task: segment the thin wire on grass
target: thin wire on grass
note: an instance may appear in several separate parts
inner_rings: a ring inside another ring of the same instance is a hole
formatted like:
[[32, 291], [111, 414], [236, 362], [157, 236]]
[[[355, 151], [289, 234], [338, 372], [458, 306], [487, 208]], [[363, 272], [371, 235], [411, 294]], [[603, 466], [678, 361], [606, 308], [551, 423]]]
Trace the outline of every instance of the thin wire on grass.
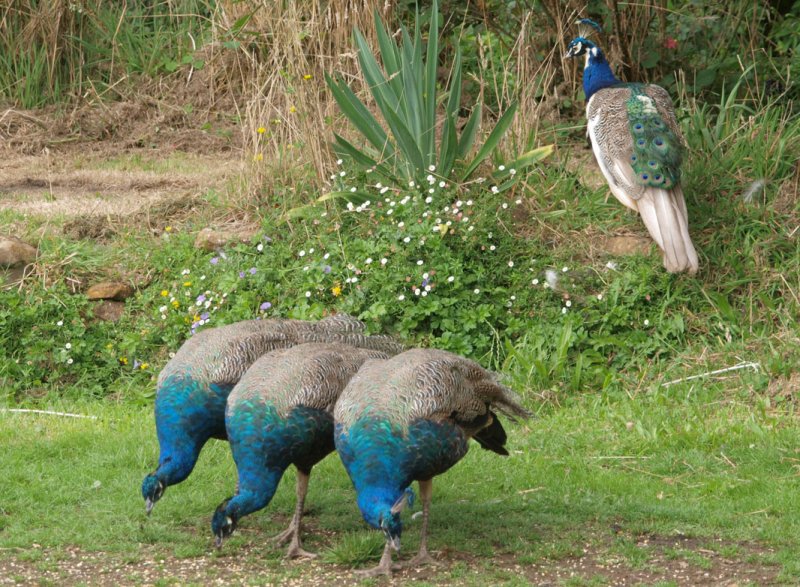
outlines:
[[76, 418], [97, 420], [97, 416], [70, 413], [46, 410], [11, 408], [0, 409], [1, 412], [33, 414], [50, 415], [54, 416]]
[[733, 366], [715, 370], [678, 379], [667, 382], [661, 384], [661, 387], [668, 387], [672, 385], [696, 379], [717, 375], [738, 370], [751, 368], [756, 373], [761, 370], [761, 365], [757, 362], [742, 362]]

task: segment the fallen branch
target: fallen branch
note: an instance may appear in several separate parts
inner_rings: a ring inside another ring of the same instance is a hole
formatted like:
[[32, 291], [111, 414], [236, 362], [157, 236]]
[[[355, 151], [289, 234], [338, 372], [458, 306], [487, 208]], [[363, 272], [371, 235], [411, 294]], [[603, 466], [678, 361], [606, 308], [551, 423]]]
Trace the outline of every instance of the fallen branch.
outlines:
[[4, 412], [21, 413], [31, 413], [76, 418], [93, 419], [97, 419], [97, 416], [68, 413], [47, 410], [25, 409], [2, 408], [0, 411]]
[[663, 383], [662, 382], [661, 387], [667, 387], [676, 384], [696, 379], [720, 374], [738, 370], [750, 368], [757, 372], [759, 371], [761, 367], [759, 363], [755, 362], [743, 362], [736, 365], [729, 367], [708, 372], [690, 376]]

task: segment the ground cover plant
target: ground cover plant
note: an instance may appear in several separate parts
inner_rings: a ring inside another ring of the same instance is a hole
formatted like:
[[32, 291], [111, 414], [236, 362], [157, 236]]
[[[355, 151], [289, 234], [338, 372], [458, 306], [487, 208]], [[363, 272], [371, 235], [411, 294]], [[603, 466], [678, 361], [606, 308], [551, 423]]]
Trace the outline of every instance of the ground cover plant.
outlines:
[[[364, 320], [371, 332], [390, 332], [409, 344], [445, 348], [499, 371], [537, 416], [529, 424], [509, 427], [511, 456], [504, 460], [475, 449], [436, 484], [429, 541], [439, 565], [398, 576], [434, 584], [794, 584], [800, 579], [797, 498], [800, 493], [800, 426], [797, 419], [800, 295], [799, 205], [800, 123], [786, 94], [770, 94], [746, 58], [734, 77], [729, 63], [701, 90], [677, 78], [680, 122], [688, 143], [684, 180], [692, 234], [702, 259], [698, 277], [666, 275], [653, 247], [641, 247], [639, 223], [611, 200], [583, 140], [578, 109], [560, 99], [548, 122], [542, 97], [535, 134], [527, 99], [510, 60], [520, 55], [502, 30], [484, 29], [467, 13], [459, 26], [443, 17], [439, 64], [448, 72], [463, 38], [462, 53], [462, 103], [483, 95], [484, 120], [472, 153], [479, 152], [512, 96], [521, 104], [501, 141], [463, 182], [432, 159], [413, 180], [393, 181], [327, 148], [334, 128], [355, 145], [359, 138], [338, 115], [321, 71], [297, 62], [269, 88], [266, 68], [255, 68], [240, 100], [281, 91], [285, 102], [241, 101], [236, 118], [202, 117], [194, 143], [225, 144], [201, 159], [185, 155], [178, 139], [193, 122], [190, 102], [160, 109], [180, 109], [181, 122], [149, 135], [144, 147], [119, 127], [118, 157], [88, 154], [84, 145], [48, 143], [51, 154], [24, 155], [5, 148], [7, 177], [0, 178], [0, 224], [38, 246], [38, 258], [21, 284], [0, 289], [0, 333], [0, 373], [0, 464], [7, 480], [0, 509], [0, 570], [16, 582], [208, 583], [209, 579], [235, 583], [352, 581], [351, 568], [375, 564], [383, 541], [360, 522], [351, 487], [335, 455], [316, 468], [308, 500], [307, 547], [323, 555], [311, 564], [282, 562], [282, 550], [265, 539], [285, 527], [292, 507], [294, 476], [288, 473], [269, 509], [246, 519], [222, 551], [214, 551], [208, 522], [215, 506], [234, 489], [234, 470], [227, 445], [215, 441], [203, 452], [194, 474], [146, 519], [137, 486], [158, 458], [151, 412], [156, 374], [184, 340], [200, 329], [258, 317], [320, 318], [332, 312], [348, 312]], [[92, 182], [95, 201], [130, 198], [131, 211], [78, 222], [69, 212], [68, 179], [112, 173], [139, 174], [132, 192], [121, 196], [111, 182]], [[87, 284], [118, 279], [136, 286], [117, 321], [102, 319], [101, 306], [84, 295]], [[233, 53], [248, 45], [248, 30], [259, 17], [232, 12], [224, 41]], [[207, 226], [241, 228], [242, 236], [215, 250], [197, 248], [195, 238]], [[422, 5], [419, 21], [400, 8], [380, 18], [427, 30], [430, 6]], [[136, 206], [136, 191], [167, 185], [167, 204]], [[210, 169], [229, 163], [246, 171], [204, 188]], [[354, 66], [344, 78], [368, 106], [371, 100]], [[776, 19], [775, 59], [787, 51], [784, 20]], [[408, 517], [409, 530], [402, 557], [415, 550], [420, 525]], [[207, 70], [175, 54], [180, 75]], [[370, 10], [363, 41], [378, 51]], [[189, 11], [216, 23], [211, 3]], [[20, 95], [10, 110], [54, 100], [52, 95], [26, 103]], [[309, 135], [317, 115], [337, 118]], [[550, 67], [535, 79], [568, 79]], [[522, 168], [517, 155], [543, 146]], [[685, 22], [668, 12], [665, 31]], [[664, 74], [671, 60], [642, 68]], [[22, 126], [1, 126], [17, 142]], [[94, 418], [15, 411], [50, 410]], [[436, 91], [448, 91], [447, 77], [439, 77]], [[607, 28], [615, 13], [597, 13]], [[640, 244], [621, 254], [619, 244]], [[694, 28], [678, 40], [690, 44]], [[437, 102], [445, 113], [448, 93]]]

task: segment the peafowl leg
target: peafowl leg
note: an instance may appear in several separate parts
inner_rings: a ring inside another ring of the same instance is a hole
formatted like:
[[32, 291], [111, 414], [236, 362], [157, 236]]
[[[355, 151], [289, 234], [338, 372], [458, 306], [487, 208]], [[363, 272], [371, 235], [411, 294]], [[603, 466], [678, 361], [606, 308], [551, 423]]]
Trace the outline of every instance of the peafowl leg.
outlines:
[[427, 548], [427, 536], [430, 506], [432, 498], [432, 480], [418, 481], [420, 498], [423, 506], [420, 545], [418, 553], [411, 559], [394, 567], [401, 568], [413, 567], [431, 564], [435, 564], [434, 560], [429, 554]]
[[296, 497], [296, 505], [294, 514], [289, 526], [289, 528], [274, 538], [278, 544], [290, 543], [286, 556], [288, 558], [317, 558], [316, 554], [303, 550], [300, 539], [301, 523], [304, 507], [305, 498], [307, 493], [310, 474], [297, 470]]
[[391, 553], [392, 549], [391, 543], [387, 542], [384, 549], [379, 565], [370, 569], [355, 571], [355, 575], [361, 578], [365, 578], [376, 577], [382, 575], [391, 576], [392, 572], [392, 557]]

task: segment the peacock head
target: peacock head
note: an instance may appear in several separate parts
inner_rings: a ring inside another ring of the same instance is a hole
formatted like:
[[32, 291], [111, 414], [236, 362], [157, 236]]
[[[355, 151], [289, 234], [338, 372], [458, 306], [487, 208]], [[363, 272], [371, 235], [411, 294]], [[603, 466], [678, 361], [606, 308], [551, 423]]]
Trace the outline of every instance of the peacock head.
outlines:
[[142, 495], [145, 500], [146, 514], [150, 514], [155, 504], [162, 496], [166, 487], [164, 483], [154, 474], [150, 474], [144, 478], [141, 489]]
[[413, 504], [414, 494], [410, 487], [404, 490], [398, 498], [396, 493], [383, 490], [359, 493], [359, 506], [368, 524], [383, 531], [386, 541], [394, 550], [399, 551], [401, 543], [402, 525], [400, 514], [406, 506]]
[[218, 549], [222, 546], [223, 540], [227, 538], [235, 531], [239, 517], [237, 513], [238, 508], [229, 508], [230, 498], [223, 501], [216, 509], [212, 518], [211, 528], [215, 538], [215, 544]]
[[582, 36], [578, 36], [569, 43], [564, 58], [573, 58], [583, 56], [588, 53], [591, 56], [595, 56], [602, 55], [602, 53], [596, 44]]

